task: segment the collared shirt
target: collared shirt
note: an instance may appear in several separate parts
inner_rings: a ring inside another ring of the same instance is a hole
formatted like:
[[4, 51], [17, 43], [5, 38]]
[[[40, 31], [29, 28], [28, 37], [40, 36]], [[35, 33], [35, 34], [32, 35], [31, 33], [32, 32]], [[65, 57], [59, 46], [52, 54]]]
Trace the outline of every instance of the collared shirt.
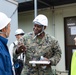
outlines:
[[12, 66], [10, 56], [7, 45], [8, 40], [5, 38], [1, 36], [0, 37], [0, 75], [13, 75]]

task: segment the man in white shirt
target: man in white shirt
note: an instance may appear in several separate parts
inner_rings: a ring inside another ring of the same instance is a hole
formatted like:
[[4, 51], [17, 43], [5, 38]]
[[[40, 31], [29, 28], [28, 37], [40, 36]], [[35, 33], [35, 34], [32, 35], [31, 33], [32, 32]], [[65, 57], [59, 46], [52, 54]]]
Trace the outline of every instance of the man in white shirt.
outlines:
[[[12, 66], [13, 64], [13, 69], [14, 71], [14, 67], [13, 56], [13, 48], [17, 45], [20, 38], [25, 34], [23, 30], [21, 29], [17, 29], [15, 32], [15, 36], [17, 40], [12, 43], [9, 47], [9, 51], [11, 56]], [[17, 58], [19, 59], [23, 59], [22, 56], [22, 55]], [[14, 73], [15, 75], [15, 70]]]

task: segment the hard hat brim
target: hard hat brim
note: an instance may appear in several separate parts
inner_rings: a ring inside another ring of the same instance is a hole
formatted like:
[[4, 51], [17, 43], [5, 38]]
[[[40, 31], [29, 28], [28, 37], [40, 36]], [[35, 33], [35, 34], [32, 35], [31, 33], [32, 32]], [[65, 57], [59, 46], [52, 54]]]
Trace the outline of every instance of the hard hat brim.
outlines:
[[8, 25], [9, 22], [10, 24], [11, 18], [7, 18], [9, 19], [5, 22], [4, 21], [2, 26], [1, 24], [0, 30], [4, 28]]

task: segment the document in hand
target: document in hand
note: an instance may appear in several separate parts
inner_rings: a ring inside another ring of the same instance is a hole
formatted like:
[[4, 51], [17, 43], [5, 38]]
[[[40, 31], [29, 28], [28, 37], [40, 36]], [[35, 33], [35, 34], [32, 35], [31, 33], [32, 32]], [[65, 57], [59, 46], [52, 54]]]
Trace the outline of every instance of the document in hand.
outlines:
[[29, 61], [30, 64], [50, 64], [50, 61]]

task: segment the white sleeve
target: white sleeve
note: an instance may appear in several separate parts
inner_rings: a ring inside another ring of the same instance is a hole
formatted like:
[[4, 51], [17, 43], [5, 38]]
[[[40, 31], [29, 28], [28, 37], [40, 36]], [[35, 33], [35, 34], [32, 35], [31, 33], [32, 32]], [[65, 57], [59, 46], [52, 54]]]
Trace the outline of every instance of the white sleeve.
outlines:
[[12, 43], [9, 47], [9, 52], [11, 57], [11, 61], [13, 65], [13, 50], [14, 44]]

